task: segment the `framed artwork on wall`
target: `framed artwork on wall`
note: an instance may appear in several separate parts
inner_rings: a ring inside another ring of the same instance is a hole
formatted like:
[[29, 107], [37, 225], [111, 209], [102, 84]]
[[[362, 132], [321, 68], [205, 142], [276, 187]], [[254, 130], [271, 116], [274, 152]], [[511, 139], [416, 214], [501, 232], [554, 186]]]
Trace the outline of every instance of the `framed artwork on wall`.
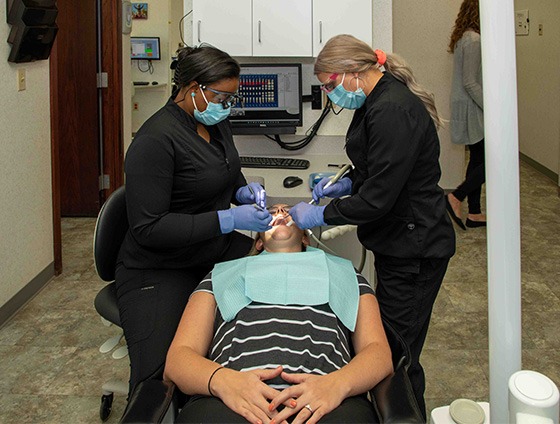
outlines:
[[132, 19], [147, 19], [148, 17], [148, 3], [137, 3], [133, 2], [132, 5]]

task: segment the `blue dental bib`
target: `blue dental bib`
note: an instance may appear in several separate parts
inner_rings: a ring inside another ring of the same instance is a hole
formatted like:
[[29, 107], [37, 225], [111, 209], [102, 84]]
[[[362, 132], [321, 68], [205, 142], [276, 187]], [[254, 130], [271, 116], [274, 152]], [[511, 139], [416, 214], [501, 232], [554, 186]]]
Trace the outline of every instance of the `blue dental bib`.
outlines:
[[267, 304], [288, 305], [317, 305], [328, 304], [340, 320], [350, 331], [354, 331], [357, 317], [359, 298], [359, 291], [356, 273], [351, 262], [345, 259], [326, 254], [323, 250], [308, 247], [306, 252], [286, 253], [273, 253], [263, 252], [259, 255], [216, 264], [212, 272], [212, 280], [214, 295], [221, 314], [225, 321], [232, 321], [239, 311], [254, 301]]

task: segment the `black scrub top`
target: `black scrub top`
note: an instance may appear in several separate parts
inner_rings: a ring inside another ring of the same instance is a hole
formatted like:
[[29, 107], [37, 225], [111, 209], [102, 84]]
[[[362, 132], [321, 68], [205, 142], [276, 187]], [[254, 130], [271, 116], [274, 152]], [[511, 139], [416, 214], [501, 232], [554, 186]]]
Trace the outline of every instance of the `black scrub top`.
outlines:
[[127, 211], [130, 227], [120, 251], [120, 258], [127, 268], [154, 269], [177, 269], [200, 265], [213, 265], [229, 245], [230, 236], [221, 234], [217, 211], [230, 208], [230, 203], [237, 203], [234, 197], [238, 188], [247, 183], [241, 171], [239, 156], [234, 144], [230, 124], [227, 120], [207, 128], [211, 138], [210, 144], [196, 133], [197, 121], [174, 103], [172, 97], [166, 105], [145, 122], [137, 133], [127, 152], [125, 162]]
[[361, 243], [375, 254], [399, 258], [449, 258], [455, 253], [455, 233], [446, 211], [443, 191], [438, 185], [441, 174], [439, 163], [440, 145], [435, 125], [421, 100], [402, 83], [386, 72], [368, 96], [364, 105], [355, 112], [347, 133], [346, 144], [347, 154], [355, 167], [350, 176], [353, 182], [351, 197], [333, 200], [325, 209], [324, 217], [328, 224], [358, 224], [357, 234]]

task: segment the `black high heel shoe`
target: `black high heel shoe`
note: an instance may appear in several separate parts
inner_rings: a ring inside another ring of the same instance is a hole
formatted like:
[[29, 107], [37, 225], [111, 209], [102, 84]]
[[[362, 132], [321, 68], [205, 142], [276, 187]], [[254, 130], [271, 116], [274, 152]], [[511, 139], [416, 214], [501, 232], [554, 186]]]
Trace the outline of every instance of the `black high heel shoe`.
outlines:
[[462, 221], [454, 212], [448, 199], [447, 195], [445, 196], [446, 208], [451, 218], [461, 229], [466, 230], [465, 224]]
[[467, 218], [466, 221], [466, 226], [470, 228], [484, 227], [488, 226], [487, 225], [486, 221], [474, 221]]

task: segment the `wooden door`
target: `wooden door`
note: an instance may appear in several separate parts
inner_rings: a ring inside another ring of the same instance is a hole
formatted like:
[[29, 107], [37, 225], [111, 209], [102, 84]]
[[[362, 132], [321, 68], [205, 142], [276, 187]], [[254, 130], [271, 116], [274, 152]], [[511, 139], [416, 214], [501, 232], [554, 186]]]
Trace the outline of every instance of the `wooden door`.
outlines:
[[[122, 17], [121, 2], [112, 0], [57, 0], [58, 12], [57, 23], [59, 30], [50, 58], [51, 124], [53, 207], [53, 228], [55, 272], [60, 273], [62, 269], [61, 216], [96, 216], [104, 199], [124, 182], [123, 162], [122, 107]], [[97, 89], [97, 69], [98, 59], [109, 84], [104, 88]], [[110, 185], [100, 190], [99, 175], [106, 175]], [[97, 17], [99, 12], [102, 24], [98, 35]], [[101, 108], [97, 100], [101, 92]]]
[[51, 59], [51, 72], [57, 81], [55, 105], [58, 112], [58, 120], [54, 122], [59, 138], [58, 154], [60, 179], [60, 216], [96, 216], [100, 206], [99, 177], [99, 125], [97, 79], [97, 49], [96, 0], [57, 0], [58, 11], [57, 24], [59, 28], [55, 44], [57, 49]]

